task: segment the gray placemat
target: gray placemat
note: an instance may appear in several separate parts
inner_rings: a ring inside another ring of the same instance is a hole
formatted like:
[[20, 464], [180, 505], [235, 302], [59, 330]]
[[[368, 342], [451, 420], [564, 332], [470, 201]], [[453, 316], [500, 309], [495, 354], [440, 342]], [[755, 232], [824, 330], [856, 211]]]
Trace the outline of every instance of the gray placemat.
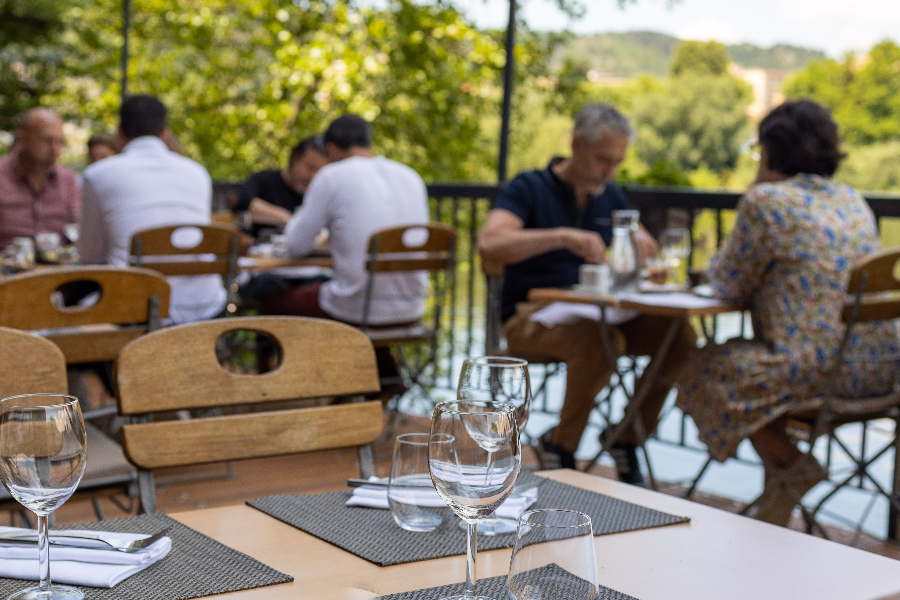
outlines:
[[[80, 586], [90, 600], [184, 600], [290, 582], [293, 578], [200, 533], [161, 513], [157, 513], [59, 528], [149, 534], [170, 526], [168, 534], [172, 541], [172, 549], [165, 558], [111, 588], [96, 588]], [[0, 597], [4, 597], [36, 583], [21, 580], [0, 578]]]
[[[276, 495], [247, 501], [250, 506], [380, 566], [386, 566], [465, 554], [466, 533], [458, 527], [456, 518], [447, 519], [440, 529], [430, 532], [409, 532], [396, 525], [388, 510], [345, 506], [351, 491], [312, 495]], [[582, 511], [591, 517], [595, 536], [689, 522], [689, 518], [672, 515], [548, 479], [538, 489], [538, 500], [532, 508], [555, 508]], [[478, 551], [512, 547], [515, 535], [510, 534], [498, 536], [478, 536]], [[536, 476], [523, 471], [519, 477], [519, 483]]]
[[[454, 584], [382, 596], [375, 600], [439, 600], [453, 594], [463, 594], [465, 590], [465, 583]], [[499, 600], [507, 598], [507, 576], [497, 576], [476, 582], [476, 594], [491, 597]], [[552, 564], [528, 572], [522, 575], [535, 578], [546, 577], [551, 580], [556, 576], [567, 573], [557, 565]], [[568, 590], [561, 592], [554, 590], [552, 581], [542, 585], [540, 592], [533, 597], [539, 598], [558, 599], [562, 600], [566, 598]], [[599, 590], [598, 600], [638, 600], [633, 597], [600, 585]]]

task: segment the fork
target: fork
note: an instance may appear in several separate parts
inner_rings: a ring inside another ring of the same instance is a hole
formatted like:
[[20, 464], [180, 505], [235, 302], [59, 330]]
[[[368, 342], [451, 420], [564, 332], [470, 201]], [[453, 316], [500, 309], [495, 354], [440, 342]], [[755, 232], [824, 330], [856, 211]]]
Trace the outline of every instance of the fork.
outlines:
[[[94, 534], [86, 532], [64, 531], [50, 531], [50, 544], [55, 545], [82, 547], [94, 547], [75, 542], [81, 539], [101, 542], [120, 552], [133, 553], [148, 547], [166, 535], [170, 528], [166, 528], [146, 538], [138, 540], [129, 540], [106, 535]], [[12, 532], [0, 533], [0, 542], [27, 543], [37, 543], [36, 531], [24, 531], [22, 532]]]

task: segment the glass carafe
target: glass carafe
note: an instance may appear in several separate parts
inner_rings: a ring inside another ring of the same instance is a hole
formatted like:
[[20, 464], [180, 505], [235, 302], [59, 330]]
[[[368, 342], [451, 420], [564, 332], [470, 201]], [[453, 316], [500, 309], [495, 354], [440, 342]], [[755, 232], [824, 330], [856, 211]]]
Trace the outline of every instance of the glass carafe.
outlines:
[[610, 264], [612, 289], [612, 293], [633, 292], [637, 291], [639, 277], [640, 261], [635, 236], [639, 221], [639, 210], [617, 210], [612, 213], [613, 225], [613, 234], [610, 251]]

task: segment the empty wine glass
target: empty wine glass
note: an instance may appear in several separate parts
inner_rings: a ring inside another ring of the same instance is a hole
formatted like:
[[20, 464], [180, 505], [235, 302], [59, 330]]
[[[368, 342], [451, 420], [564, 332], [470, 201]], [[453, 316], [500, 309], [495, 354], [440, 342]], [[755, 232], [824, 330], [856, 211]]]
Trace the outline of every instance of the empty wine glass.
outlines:
[[[464, 361], [458, 386], [457, 398], [461, 401], [471, 401], [494, 402], [509, 404], [514, 407], [519, 434], [523, 432], [529, 416], [532, 400], [527, 361], [515, 358], [491, 356], [469, 358]], [[480, 535], [494, 535], [515, 533], [517, 526], [517, 520], [491, 516], [479, 522], [478, 529]], [[488, 458], [490, 464], [493, 456], [490, 443], [486, 442], [486, 436], [477, 432], [469, 432], [477, 439], [481, 439], [482, 446], [489, 451]], [[464, 520], [460, 525], [466, 527]]]
[[681, 270], [682, 261], [690, 255], [691, 243], [690, 231], [685, 228], [670, 228], [663, 230], [661, 238], [661, 254], [676, 277], [678, 281], [682, 281], [681, 274]]
[[48, 515], [65, 502], [76, 489], [84, 472], [87, 448], [87, 443], [84, 423], [77, 398], [71, 396], [51, 394], [35, 394], [10, 397], [0, 400], [0, 478], [11, 495], [21, 504], [36, 514], [39, 552], [39, 585], [13, 594], [8, 600], [77, 600], [85, 596], [78, 588], [51, 584], [50, 576]]
[[[477, 523], [494, 512], [508, 496], [516, 480], [520, 466], [519, 431], [516, 422], [515, 409], [512, 405], [473, 401], [447, 401], [437, 405], [434, 410], [431, 427], [431, 440], [429, 444], [429, 468], [432, 480], [438, 493], [454, 512], [467, 523], [467, 566], [466, 587], [464, 595], [450, 597], [442, 600], [492, 600], [475, 594], [476, 573], [475, 566]], [[445, 443], [448, 435], [455, 440], [454, 444]]]
[[594, 548], [591, 518], [587, 515], [579, 512], [559, 509], [543, 509], [525, 512], [520, 518], [507, 581], [508, 596], [510, 600], [540, 600], [548, 598], [564, 598], [568, 600], [597, 600], [599, 596], [598, 576]]

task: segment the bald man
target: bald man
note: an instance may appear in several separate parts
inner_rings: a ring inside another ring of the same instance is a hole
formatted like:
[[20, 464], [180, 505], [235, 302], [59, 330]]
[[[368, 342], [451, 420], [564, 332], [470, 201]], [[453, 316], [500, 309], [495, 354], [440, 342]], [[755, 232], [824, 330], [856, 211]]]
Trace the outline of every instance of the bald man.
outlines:
[[62, 120], [52, 111], [44, 108], [34, 108], [23, 114], [11, 152], [0, 159], [0, 249], [7, 247], [14, 237], [33, 237], [40, 232], [56, 232], [63, 235], [64, 225], [79, 221], [81, 209], [80, 192], [73, 172], [57, 164], [65, 143]]

